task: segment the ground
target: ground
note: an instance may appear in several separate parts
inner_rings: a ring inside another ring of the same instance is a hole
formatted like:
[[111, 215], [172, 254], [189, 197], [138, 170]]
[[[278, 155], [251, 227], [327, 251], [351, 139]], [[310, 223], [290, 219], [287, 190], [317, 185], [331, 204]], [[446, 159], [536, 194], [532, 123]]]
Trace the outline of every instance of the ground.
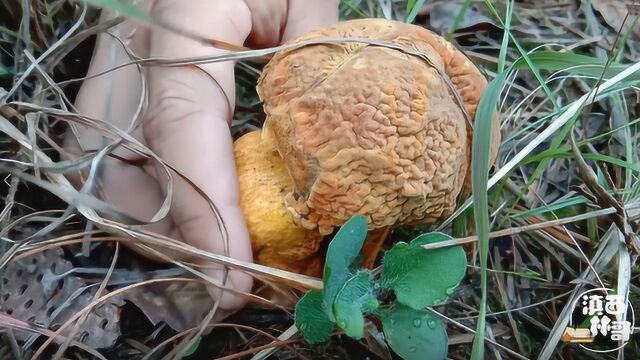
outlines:
[[[465, 244], [469, 257], [466, 277], [456, 292], [433, 310], [442, 315], [449, 335], [449, 358], [469, 359], [483, 293], [486, 288], [486, 358], [512, 358], [615, 359], [618, 352], [599, 354], [572, 344], [558, 342], [571, 315], [569, 302], [589, 287], [605, 285], [627, 294], [637, 314], [640, 291], [637, 275], [637, 240], [640, 198], [638, 128], [640, 113], [637, 71], [621, 79], [625, 71], [633, 71], [640, 51], [640, 10], [630, 1], [603, 0], [481, 1], [443, 1], [341, 0], [341, 18], [375, 17], [409, 21], [447, 37], [469, 56], [494, 84], [507, 84], [497, 98], [502, 138], [497, 165], [491, 170], [486, 207], [477, 191], [484, 186], [480, 176], [475, 194], [464, 194], [459, 201], [462, 210], [471, 198], [476, 203], [438, 227], [395, 230], [387, 246], [438, 228]], [[43, 359], [63, 350], [66, 358], [136, 359], [169, 357], [194, 336], [209, 311], [209, 302], [201, 283], [179, 267], [147, 262], [120, 245], [114, 260], [117, 235], [91, 227], [75, 207], [71, 207], [59, 197], [63, 184], [40, 175], [60, 173], [59, 147], [65, 127], [57, 97], [42, 90], [48, 86], [47, 79], [37, 73], [21, 78], [31, 62], [26, 52], [37, 58], [68, 31], [79, 14], [77, 2], [53, 0], [0, 1], [0, 171], [3, 175], [0, 191], [5, 207], [0, 213], [0, 359], [30, 359], [62, 324], [73, 315], [86, 311], [70, 345], [59, 339], [44, 349]], [[197, 343], [187, 344], [188, 359], [249, 358], [262, 349], [275, 348], [274, 358], [387, 358], [394, 356], [384, 342], [376, 341], [374, 326], [371, 335], [358, 342], [338, 333], [326, 344], [310, 346], [296, 336], [272, 342], [293, 324], [292, 308], [284, 310], [262, 304], [252, 304], [215, 327]], [[67, 42], [47, 57], [41, 67], [72, 102], [79, 82], [64, 82], [84, 76], [91, 53], [97, 10], [92, 7], [79, 30], [90, 34], [80, 42]], [[261, 126], [264, 116], [254, 89], [262, 64], [251, 60], [237, 64], [237, 104], [232, 129], [235, 137]], [[34, 171], [34, 149], [52, 157], [53, 165]], [[626, 358], [638, 358], [640, 351], [637, 335], [621, 350]], [[488, 228], [475, 226], [473, 207], [479, 213], [489, 213]], [[604, 82], [596, 101], [589, 99], [576, 109], [582, 97]], [[486, 285], [482, 282], [483, 252], [488, 253]], [[107, 298], [99, 304], [92, 301], [98, 291]], [[7, 100], [3, 95], [15, 86], [17, 91]], [[29, 33], [20, 24], [28, 19]], [[108, 5], [119, 1], [100, 1]]]

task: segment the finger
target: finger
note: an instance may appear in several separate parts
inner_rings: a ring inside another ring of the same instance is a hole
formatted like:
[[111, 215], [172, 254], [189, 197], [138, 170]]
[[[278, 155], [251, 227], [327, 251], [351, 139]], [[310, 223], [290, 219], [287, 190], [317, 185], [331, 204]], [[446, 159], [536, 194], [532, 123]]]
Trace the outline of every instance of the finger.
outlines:
[[[133, 120], [142, 95], [141, 72], [134, 66], [127, 66], [97, 77], [88, 79], [84, 81], [76, 98], [75, 106], [82, 115], [108, 122], [123, 130], [127, 129]], [[122, 211], [140, 220], [150, 220], [162, 204], [163, 194], [159, 184], [141, 167], [131, 165], [111, 157], [105, 157], [101, 164], [102, 175], [100, 183], [105, 199]], [[125, 48], [139, 57], [148, 57], [149, 29], [139, 24], [128, 20], [108, 30], [113, 36], [103, 33], [98, 36], [87, 76], [91, 77], [132, 61]], [[66, 158], [78, 157], [87, 152], [101, 149], [108, 144], [100, 132], [88, 126], [76, 126], [76, 135], [69, 129], [65, 135]], [[168, 219], [143, 227], [147, 230], [167, 235], [172, 235], [172, 221]], [[114, 150], [115, 155], [132, 160], [138, 157], [121, 148]], [[116, 15], [104, 9], [101, 18], [102, 22], [113, 19]], [[153, 2], [149, 0], [138, 3], [143, 10], [149, 11]], [[139, 140], [143, 138], [141, 128], [132, 131], [132, 135]], [[80, 185], [80, 179], [76, 176], [74, 180]]]
[[[137, 66], [126, 66], [103, 75], [85, 80], [82, 85], [76, 99], [76, 106], [81, 114], [108, 122], [122, 129], [126, 129], [131, 122], [140, 101], [142, 91], [141, 74]], [[114, 36], [102, 32], [98, 37], [87, 75], [89, 77], [99, 74], [131, 61], [122, 43], [133, 53], [142, 57], [147, 57], [149, 51], [148, 47], [149, 29], [131, 20], [127, 20], [120, 24], [107, 30]], [[93, 150], [102, 148], [103, 139], [100, 133], [90, 128], [77, 126], [80, 140], [83, 150]], [[101, 16], [102, 21], [113, 19], [116, 15], [110, 11], [104, 10]], [[140, 3], [143, 10], [149, 10], [154, 1], [148, 0]], [[139, 129], [135, 134], [141, 138], [142, 133]], [[121, 44], [115, 37], [120, 38]]]
[[251, 32], [245, 43], [246, 46], [253, 48], [260, 48], [273, 47], [279, 45], [282, 39], [282, 35], [287, 21], [287, 16], [289, 4], [289, 0], [272, 0], [268, 1], [262, 0], [244, 0], [251, 12], [252, 27]]
[[[149, 72], [150, 98], [150, 113], [145, 116], [144, 131], [145, 138], [152, 149], [202, 190], [216, 204], [229, 236], [227, 244], [207, 200], [186, 182], [176, 176], [172, 196], [172, 216], [183, 239], [190, 244], [210, 252], [227, 254], [238, 259], [251, 261], [251, 249], [248, 234], [240, 208], [237, 179], [229, 124], [235, 100], [233, 63], [226, 62], [196, 66], [150, 68]], [[152, 10], [153, 15], [206, 37], [239, 45], [243, 44], [251, 27], [249, 10], [243, 2], [196, 0], [181, 2], [170, 0], [159, 0]], [[214, 55], [222, 51], [161, 29], [152, 33], [150, 53], [152, 57], [171, 58]], [[227, 285], [239, 291], [249, 292], [253, 281], [249, 275], [236, 271], [229, 271]], [[236, 309], [244, 305], [244, 300], [228, 293], [222, 296], [220, 306], [224, 309]], [[208, 273], [222, 281], [225, 272], [213, 270]], [[213, 291], [213, 295], [220, 298], [220, 291]]]
[[301, 0], [274, 0], [270, 1], [258, 0], [244, 0], [251, 11], [252, 25], [251, 32], [247, 40], [246, 45], [253, 48], [274, 47], [292, 38], [323, 26], [338, 22], [338, 8], [339, 0], [319, 0], [315, 1]]
[[290, 0], [289, 5], [287, 21], [282, 36], [282, 42], [285, 42], [293, 38], [324, 26], [330, 25], [339, 21], [339, 0], [318, 0], [314, 1], [302, 0]]

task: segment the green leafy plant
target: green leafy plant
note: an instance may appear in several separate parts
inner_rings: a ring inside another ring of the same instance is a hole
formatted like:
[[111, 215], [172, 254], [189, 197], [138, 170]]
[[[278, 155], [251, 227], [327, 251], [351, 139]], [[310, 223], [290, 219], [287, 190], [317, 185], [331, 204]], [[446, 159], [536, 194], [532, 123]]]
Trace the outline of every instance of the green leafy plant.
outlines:
[[329, 245], [323, 275], [323, 291], [312, 290], [306, 293], [297, 304], [295, 310], [295, 324], [308, 343], [319, 343], [327, 341], [335, 329], [342, 329], [346, 335], [356, 339], [363, 338], [366, 318], [376, 318], [380, 320], [387, 343], [403, 359], [422, 359], [427, 353], [431, 359], [444, 359], [447, 354], [447, 334], [442, 320], [426, 308], [442, 302], [446, 297], [454, 293], [466, 272], [466, 256], [461, 246], [443, 248], [434, 250], [424, 250], [423, 245], [451, 239], [448, 235], [438, 232], [423, 234], [415, 238], [410, 243], [400, 242], [384, 254], [381, 275], [376, 278], [370, 270], [359, 268], [359, 256], [367, 234], [368, 223], [364, 216], [355, 215], [341, 227]]

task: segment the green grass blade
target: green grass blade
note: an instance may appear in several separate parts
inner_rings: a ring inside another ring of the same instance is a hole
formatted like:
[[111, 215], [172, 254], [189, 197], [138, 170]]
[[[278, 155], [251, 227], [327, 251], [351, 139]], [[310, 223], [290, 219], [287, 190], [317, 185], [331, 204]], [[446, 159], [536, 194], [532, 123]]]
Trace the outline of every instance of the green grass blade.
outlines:
[[506, 55], [508, 50], [509, 38], [509, 32], [512, 14], [512, 1], [507, 1], [506, 6], [505, 31], [504, 32], [498, 59], [498, 73], [504, 72], [506, 60]]
[[484, 359], [485, 318], [486, 314], [487, 286], [487, 265], [489, 234], [488, 176], [489, 172], [489, 160], [493, 120], [498, 102], [509, 72], [502, 72], [489, 85], [478, 106], [474, 127], [472, 150], [472, 193], [478, 241], [480, 252], [481, 278], [481, 300], [478, 319], [472, 353], [472, 359], [477, 360]]
[[[628, 67], [628, 65], [617, 62], [606, 63], [606, 61], [592, 56], [566, 52], [545, 50], [535, 51], [528, 55], [529, 59], [538, 69], [548, 71], [565, 71], [571, 74], [587, 76], [608, 79], [616, 75]], [[521, 56], [511, 65], [516, 69], [521, 70], [529, 68], [525, 59]], [[640, 75], [635, 75], [628, 78], [632, 80], [640, 78]]]
[[[357, 6], [353, 4], [352, 4], [350, 0], [340, 0], [340, 4], [348, 9], [362, 18], [367, 18], [370, 17]], [[341, 12], [346, 12], [343, 8]]]
[[510, 29], [500, 16], [490, 0], [484, 0], [485, 4], [494, 17], [498, 20], [500, 24], [508, 35], [520, 54], [520, 55], [524, 60], [534, 76], [541, 86], [545, 93], [553, 104], [555, 109], [559, 108], [557, 101], [541, 75], [539, 69], [535, 65], [530, 59], [527, 53], [516, 38], [511, 32]]
[[405, 18], [405, 22], [408, 23], [413, 23], [418, 12], [421, 9], [425, 2], [425, 0], [409, 0], [407, 3], [407, 14]]
[[578, 142], [577, 145], [582, 146], [589, 142], [593, 142], [598, 140], [609, 136], [619, 131], [624, 130], [629, 128], [633, 125], [640, 123], [640, 118], [635, 118], [637, 119], [632, 120], [625, 124], [618, 127], [612, 128], [611, 129]]
[[448, 31], [446, 36], [449, 40], [451, 39], [453, 34], [458, 28], [460, 24], [464, 18], [472, 3], [472, 0], [465, 0], [451, 27]]
[[534, 138], [530, 141], [516, 154], [511, 159], [495, 172], [489, 182], [489, 186], [492, 187], [498, 182], [507, 174], [511, 172], [514, 168], [538, 146], [547, 139], [560, 128], [564, 126], [568, 121], [581, 111], [584, 106], [600, 96], [599, 94], [604, 94], [614, 88], [635, 73], [640, 73], [640, 62], [636, 62], [615, 76], [601, 84], [590, 92], [582, 96], [578, 99], [567, 106], [565, 110]]
[[[585, 160], [590, 160], [604, 162], [612, 164], [633, 172], [640, 173], [640, 166], [630, 162], [609, 156], [595, 153], [584, 153], [583, 156]], [[567, 150], [563, 149], [549, 149], [538, 154], [525, 158], [522, 163], [524, 165], [539, 161], [548, 161], [549, 159], [556, 158], [570, 159], [574, 156]]]
[[[562, 144], [574, 126], [579, 117], [580, 113], [578, 111], [562, 128], [559, 133], [555, 136], [551, 142], [550, 147], [551, 150], [559, 149]], [[543, 158], [542, 160], [534, 170], [526, 184], [524, 190], [528, 191], [532, 185], [544, 171], [547, 167], [551, 159], [547, 158]]]
[[[629, 128], [624, 126], [631, 121], [629, 115], [630, 113], [626, 107], [625, 99], [622, 93], [617, 93], [612, 96], [610, 101], [612, 108], [612, 112], [611, 121], [616, 125], [620, 125], [624, 129], [613, 136], [624, 146], [624, 156], [626, 160], [632, 163], [636, 163], [636, 140]], [[633, 187], [634, 181], [632, 170], [626, 169], [625, 171], [623, 188], [627, 190]], [[624, 202], [631, 199], [623, 198]]]
[[[594, 101], [598, 101], [618, 91], [628, 90], [629, 84], [628, 78], [640, 73], [640, 61], [632, 64], [622, 71], [582, 96], [578, 99], [566, 105], [561, 111], [554, 115], [552, 120], [534, 138], [530, 139], [522, 149], [515, 154], [495, 172], [489, 180], [488, 188], [492, 188], [498, 183], [502, 181], [509, 174], [540, 145], [561, 128], [582, 110], [585, 105]], [[473, 197], [469, 197], [463, 204], [459, 206], [451, 217], [454, 218], [458, 216], [474, 203]], [[445, 221], [436, 228], [438, 231], [449, 224], [449, 221]]]
[[484, 360], [485, 344], [484, 344], [486, 324], [487, 292], [487, 280], [488, 276], [487, 265], [489, 246], [489, 218], [488, 189], [490, 152], [492, 141], [492, 134], [493, 122], [500, 96], [510, 72], [504, 71], [507, 50], [509, 39], [512, 1], [507, 1], [506, 20], [503, 26], [505, 31], [499, 55], [498, 70], [498, 75], [488, 86], [478, 106], [474, 127], [472, 146], [472, 196], [474, 203], [475, 224], [478, 238], [481, 282], [481, 297], [479, 313], [472, 350], [472, 360]]
[[520, 212], [512, 215], [511, 218], [525, 218], [531, 216], [540, 216], [550, 212], [554, 212], [560, 210], [570, 207], [587, 203], [587, 199], [583, 196], [578, 196], [567, 199], [563, 199], [549, 204], [543, 207], [536, 208]]

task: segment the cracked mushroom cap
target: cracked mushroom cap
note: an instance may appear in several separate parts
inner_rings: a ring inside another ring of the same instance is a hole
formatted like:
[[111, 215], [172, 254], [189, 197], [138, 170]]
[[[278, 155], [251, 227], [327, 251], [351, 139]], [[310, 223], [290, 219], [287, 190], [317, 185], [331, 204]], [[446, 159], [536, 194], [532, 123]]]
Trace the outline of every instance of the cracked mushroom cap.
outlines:
[[[385, 226], [433, 223], [451, 214], [469, 171], [472, 130], [471, 123], [481, 96], [487, 85], [486, 79], [465, 55], [439, 36], [421, 27], [382, 19], [349, 20], [306, 34], [288, 43], [351, 37], [390, 42], [395, 48], [356, 42], [308, 45], [275, 54], [265, 67], [258, 83], [257, 89], [267, 115], [264, 131], [275, 143], [294, 185], [292, 190], [284, 195], [287, 209], [301, 226], [328, 234], [356, 213], [367, 215], [371, 230]], [[495, 160], [499, 138], [498, 119], [496, 115], [491, 162]]]

